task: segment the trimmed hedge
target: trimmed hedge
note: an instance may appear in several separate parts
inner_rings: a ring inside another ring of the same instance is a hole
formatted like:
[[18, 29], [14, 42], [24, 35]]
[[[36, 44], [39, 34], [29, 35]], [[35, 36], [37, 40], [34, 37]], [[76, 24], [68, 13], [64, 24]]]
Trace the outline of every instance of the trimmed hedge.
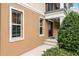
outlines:
[[64, 19], [63, 23], [61, 25], [59, 32], [58, 38], [59, 48], [61, 48], [65, 49], [69, 51], [69, 50], [72, 51], [79, 52], [79, 14], [73, 11], [68, 14], [70, 15], [67, 15]]
[[71, 52], [64, 49], [54, 48], [50, 48], [52, 49], [47, 49], [45, 52], [44, 50], [42, 56], [78, 56], [75, 52]]

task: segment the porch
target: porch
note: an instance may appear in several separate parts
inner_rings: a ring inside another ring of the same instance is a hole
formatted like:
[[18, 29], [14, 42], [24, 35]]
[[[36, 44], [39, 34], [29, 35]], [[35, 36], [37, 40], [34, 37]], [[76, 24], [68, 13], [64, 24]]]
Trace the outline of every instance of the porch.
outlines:
[[51, 11], [53, 10], [45, 12], [45, 20], [47, 21], [48, 27], [48, 39], [56, 39], [57, 40], [58, 39], [58, 35], [59, 29], [62, 23], [65, 16], [65, 11], [64, 13], [65, 9], [57, 9], [59, 10], [55, 10]]
[[47, 19], [48, 25], [48, 38], [49, 40], [56, 39], [57, 41], [58, 37], [58, 34], [60, 26], [60, 18], [53, 18], [51, 19]]

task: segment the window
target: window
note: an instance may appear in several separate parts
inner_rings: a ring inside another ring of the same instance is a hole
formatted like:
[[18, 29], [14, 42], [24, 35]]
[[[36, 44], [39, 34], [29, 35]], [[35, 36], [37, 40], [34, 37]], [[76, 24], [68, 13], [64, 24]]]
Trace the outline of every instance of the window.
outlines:
[[[23, 12], [13, 8], [11, 8], [11, 12], [10, 17], [11, 15], [10, 21], [11, 19], [10, 23], [11, 21], [10, 27], [11, 25], [11, 30], [10, 28], [11, 32], [10, 30], [11, 34], [10, 40], [16, 41], [22, 38], [23, 38]], [[17, 39], [16, 40], [16, 38], [17, 38]]]
[[64, 8], [68, 9], [67, 8], [67, 4], [65, 3], [64, 3]]
[[55, 3], [54, 6], [55, 4], [54, 8], [55, 6], [54, 10], [60, 9], [60, 3]]
[[69, 3], [69, 9], [71, 6], [72, 8], [74, 4], [73, 3]]
[[44, 34], [44, 30], [43, 32], [44, 28], [44, 21], [41, 17], [40, 19], [40, 35]]
[[46, 11], [51, 11], [55, 10], [60, 9], [60, 3], [46, 3], [46, 8], [47, 6]]

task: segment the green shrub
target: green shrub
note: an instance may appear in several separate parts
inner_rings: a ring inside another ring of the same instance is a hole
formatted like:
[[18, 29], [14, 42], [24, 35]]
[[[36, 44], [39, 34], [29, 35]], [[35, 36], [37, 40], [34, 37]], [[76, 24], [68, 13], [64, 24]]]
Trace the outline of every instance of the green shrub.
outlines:
[[50, 48], [52, 49], [47, 49], [45, 52], [44, 50], [42, 56], [77, 56], [77, 54], [73, 52], [68, 51], [64, 49], [54, 48]]
[[[72, 51], [79, 52], [78, 49], [79, 51], [79, 14], [73, 11], [71, 12], [70, 13], [70, 14], [65, 17], [63, 23], [61, 25], [59, 32], [58, 38], [59, 48], [63, 48], [69, 51], [69, 50]], [[78, 52], [78, 54], [79, 54], [79, 53]]]

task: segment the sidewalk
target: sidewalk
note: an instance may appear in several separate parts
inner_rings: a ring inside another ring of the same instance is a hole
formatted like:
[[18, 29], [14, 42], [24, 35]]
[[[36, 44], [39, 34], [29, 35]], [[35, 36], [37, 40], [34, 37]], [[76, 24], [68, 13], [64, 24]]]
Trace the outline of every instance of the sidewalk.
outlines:
[[35, 48], [32, 50], [21, 55], [22, 56], [41, 56], [42, 52], [46, 50], [46, 49], [50, 49], [50, 48], [54, 47], [54, 46], [42, 44], [43, 45], [38, 46], [40, 47]]

